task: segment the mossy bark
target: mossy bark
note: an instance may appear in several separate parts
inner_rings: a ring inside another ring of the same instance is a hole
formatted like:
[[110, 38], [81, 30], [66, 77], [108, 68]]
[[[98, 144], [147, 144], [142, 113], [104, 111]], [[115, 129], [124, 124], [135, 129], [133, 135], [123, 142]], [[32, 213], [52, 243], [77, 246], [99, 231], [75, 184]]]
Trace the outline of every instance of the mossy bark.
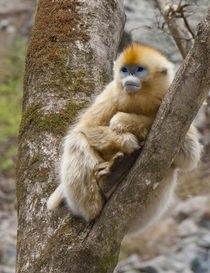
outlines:
[[85, 239], [90, 231], [90, 226], [71, 216], [69, 211], [64, 207], [56, 212], [49, 213], [46, 208], [46, 201], [57, 185], [57, 167], [59, 160], [60, 143], [68, 127], [75, 119], [79, 110], [89, 103], [92, 99], [92, 94], [101, 92], [105, 84], [110, 80], [113, 60], [115, 59], [125, 19], [122, 1], [92, 0], [88, 1], [82, 0], [39, 0], [37, 8], [32, 36], [27, 52], [24, 83], [23, 106], [22, 119], [20, 128], [17, 167], [17, 199], [18, 221], [17, 256], [17, 267], [16, 272], [47, 272], [71, 273], [82, 272], [111, 272], [117, 260], [119, 245], [114, 244], [110, 247], [110, 251], [104, 250], [97, 244], [92, 246], [85, 243]]

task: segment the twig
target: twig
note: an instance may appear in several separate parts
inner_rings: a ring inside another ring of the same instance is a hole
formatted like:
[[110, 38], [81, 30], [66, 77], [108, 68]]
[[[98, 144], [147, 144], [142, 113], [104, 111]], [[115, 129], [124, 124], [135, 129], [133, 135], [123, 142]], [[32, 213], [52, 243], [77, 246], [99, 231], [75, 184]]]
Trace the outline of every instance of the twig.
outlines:
[[[168, 26], [170, 32], [173, 37], [176, 44], [183, 58], [185, 58], [188, 52], [192, 45], [192, 43], [191, 34], [194, 39], [194, 34], [189, 25], [187, 21], [186, 17], [184, 13], [184, 9], [190, 5], [188, 4], [183, 4], [182, 6], [182, 0], [179, 1], [178, 6], [173, 6], [172, 4], [168, 4], [167, 1], [163, 0], [155, 0], [161, 13], [164, 18], [165, 21]], [[181, 18], [184, 20], [179, 20]]]
[[183, 19], [186, 27], [191, 34], [194, 40], [195, 36], [195, 35], [190, 27], [190, 25], [189, 25], [183, 10], [180, 11], [181, 16]]

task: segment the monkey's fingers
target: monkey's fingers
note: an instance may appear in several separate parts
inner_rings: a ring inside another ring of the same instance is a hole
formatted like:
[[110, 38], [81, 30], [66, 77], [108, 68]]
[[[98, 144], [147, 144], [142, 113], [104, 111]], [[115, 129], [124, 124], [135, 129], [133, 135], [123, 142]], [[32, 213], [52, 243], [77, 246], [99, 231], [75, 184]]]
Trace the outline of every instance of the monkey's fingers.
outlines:
[[97, 164], [94, 169], [93, 172], [94, 175], [99, 186], [100, 186], [99, 183], [100, 179], [104, 176], [106, 176], [109, 172], [110, 174], [109, 167], [109, 162], [103, 162], [98, 164]]
[[109, 166], [109, 162], [102, 162], [98, 164], [94, 167], [93, 174], [99, 187], [104, 198], [104, 200], [107, 200], [108, 197], [105, 189], [105, 185], [106, 181], [105, 177], [109, 174], [110, 174]]
[[107, 169], [109, 165], [109, 162], [102, 162], [98, 164], [97, 164], [94, 169], [95, 174], [97, 175], [97, 174], [105, 169]]
[[109, 164], [110, 173], [115, 171], [116, 168], [118, 168], [119, 164], [120, 166], [123, 160], [125, 155], [121, 152], [118, 152], [118, 154], [117, 152], [111, 160]]

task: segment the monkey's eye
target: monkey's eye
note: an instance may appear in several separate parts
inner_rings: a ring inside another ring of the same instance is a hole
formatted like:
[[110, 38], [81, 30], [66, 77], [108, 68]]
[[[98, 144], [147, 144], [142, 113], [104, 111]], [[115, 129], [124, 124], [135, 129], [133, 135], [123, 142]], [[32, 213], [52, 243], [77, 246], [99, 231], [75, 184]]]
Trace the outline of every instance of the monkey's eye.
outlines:
[[147, 68], [143, 66], [139, 65], [138, 65], [134, 67], [133, 70], [134, 74], [138, 77], [144, 77], [142, 76], [146, 75], [147, 71]]
[[129, 67], [125, 65], [121, 67], [120, 70], [120, 75], [121, 77], [125, 77], [125, 76], [129, 75]]
[[127, 67], [123, 66], [125, 67], [122, 67], [121, 71], [124, 72], [128, 72], [128, 71]]
[[137, 68], [137, 72], [142, 72], [144, 69], [144, 67], [140, 66]]

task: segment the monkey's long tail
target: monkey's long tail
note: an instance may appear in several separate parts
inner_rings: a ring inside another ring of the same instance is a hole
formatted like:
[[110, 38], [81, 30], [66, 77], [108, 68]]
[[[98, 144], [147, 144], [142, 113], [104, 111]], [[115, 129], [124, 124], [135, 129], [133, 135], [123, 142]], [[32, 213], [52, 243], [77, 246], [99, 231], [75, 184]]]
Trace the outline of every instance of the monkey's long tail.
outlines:
[[61, 203], [62, 202], [64, 197], [63, 194], [63, 187], [61, 183], [51, 195], [47, 202], [47, 209], [49, 210], [53, 210], [57, 208]]

